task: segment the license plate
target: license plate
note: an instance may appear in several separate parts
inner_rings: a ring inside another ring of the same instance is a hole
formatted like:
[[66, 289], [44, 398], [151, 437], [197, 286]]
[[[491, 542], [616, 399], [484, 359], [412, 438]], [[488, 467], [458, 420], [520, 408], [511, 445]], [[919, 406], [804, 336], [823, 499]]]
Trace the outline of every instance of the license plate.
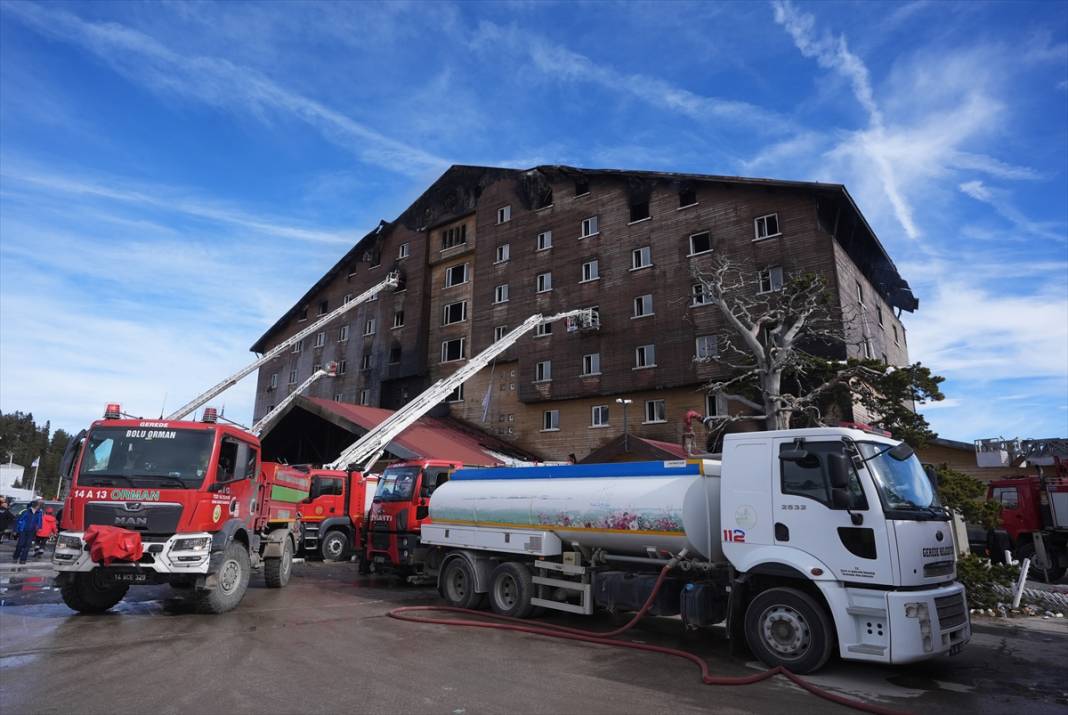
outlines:
[[384, 563], [386, 562], [386, 558], [384, 556], [380, 555], [376, 555], [375, 557], [374, 555], [374, 562], [377, 563]]
[[111, 575], [114, 581], [126, 583], [144, 583], [148, 581], [148, 574], [130, 573], [119, 573]]

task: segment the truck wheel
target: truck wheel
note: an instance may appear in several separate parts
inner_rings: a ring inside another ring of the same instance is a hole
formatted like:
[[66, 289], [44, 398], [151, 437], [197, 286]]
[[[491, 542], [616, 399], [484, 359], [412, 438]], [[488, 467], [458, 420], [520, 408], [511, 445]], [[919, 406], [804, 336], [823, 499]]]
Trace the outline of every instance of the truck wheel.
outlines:
[[531, 573], [524, 564], [517, 562], [506, 562], [498, 566], [492, 573], [489, 596], [490, 607], [496, 614], [517, 618], [529, 618], [534, 609], [531, 603], [534, 591], [534, 586]]
[[782, 666], [798, 674], [812, 673], [822, 667], [833, 651], [834, 635], [831, 621], [819, 603], [804, 592], [791, 588], [772, 588], [758, 594], [748, 606], [745, 617], [746, 640], [751, 651], [768, 666]]
[[453, 558], [446, 566], [442, 575], [442, 595], [450, 606], [466, 609], [477, 609], [483, 604], [483, 595], [475, 592], [475, 574], [467, 558]]
[[71, 609], [83, 613], [102, 613], [113, 607], [123, 599], [129, 588], [128, 584], [109, 582], [104, 574], [98, 568], [88, 573], [75, 573], [61, 588], [61, 594], [64, 601]]
[[226, 612], [237, 606], [243, 597], [248, 585], [251, 567], [248, 551], [241, 542], [232, 542], [225, 550], [220, 566], [215, 575], [217, 580], [216, 588], [198, 593], [198, 606], [202, 612], [216, 614]]
[[287, 536], [284, 540], [283, 551], [281, 557], [265, 559], [264, 570], [265, 581], [268, 588], [280, 588], [287, 585], [291, 576], [293, 553], [292, 540]]
[[350, 557], [350, 545], [348, 536], [342, 531], [338, 530], [332, 530], [322, 540], [320, 549], [322, 557], [324, 561], [347, 561]]
[[[1064, 567], [1052, 566], [1049, 568], [1041, 568], [1035, 563], [1036, 555], [1036, 550], [1033, 542], [1025, 536], [1025, 541], [1017, 548], [1015, 556], [1021, 562], [1026, 558], [1031, 559], [1031, 564], [1029, 568], [1029, 577], [1047, 584], [1053, 584], [1060, 580], [1065, 574], [1066, 570]], [[1050, 551], [1047, 547], [1047, 557]]]

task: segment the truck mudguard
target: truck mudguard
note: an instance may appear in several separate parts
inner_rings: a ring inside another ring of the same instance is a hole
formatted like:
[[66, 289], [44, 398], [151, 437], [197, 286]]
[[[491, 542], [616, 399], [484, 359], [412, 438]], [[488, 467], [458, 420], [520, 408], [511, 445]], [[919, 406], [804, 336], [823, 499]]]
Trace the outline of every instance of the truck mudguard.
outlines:
[[293, 537], [290, 529], [276, 529], [269, 532], [264, 540], [262, 557], [267, 558], [281, 558], [283, 554], [285, 541], [290, 540], [292, 545], [293, 553], [296, 553], [296, 543]]
[[212, 533], [212, 552], [220, 552], [226, 549], [239, 532], [243, 534], [246, 541], [251, 544], [246, 523], [242, 520], [236, 519], [230, 519], [223, 523], [219, 531]]
[[475, 592], [484, 593], [489, 591], [492, 573], [497, 563], [480, 552], [467, 549], [451, 551], [443, 560], [438, 570], [438, 582], [437, 587], [440, 593], [443, 589], [441, 579], [447, 566], [453, 559], [465, 559], [471, 566], [475, 575]]
[[319, 538], [321, 542], [327, 532], [331, 530], [340, 529], [346, 533], [352, 541], [354, 535], [352, 523], [350, 517], [340, 516], [336, 516], [322, 520], [319, 525]]

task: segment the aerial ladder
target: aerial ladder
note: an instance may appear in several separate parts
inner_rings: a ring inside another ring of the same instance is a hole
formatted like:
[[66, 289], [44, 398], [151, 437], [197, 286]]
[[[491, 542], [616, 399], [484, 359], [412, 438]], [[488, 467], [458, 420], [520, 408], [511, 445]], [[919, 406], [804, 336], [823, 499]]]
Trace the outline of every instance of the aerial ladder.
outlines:
[[[391, 272], [382, 281], [275, 346], [256, 360], [199, 395], [167, 416], [166, 420], [180, 420], [204, 405], [251, 373], [278, 356], [284, 351], [342, 315], [362, 304], [374, 299], [380, 292], [388, 288], [397, 287], [400, 281], [399, 273]], [[292, 392], [289, 397], [293, 397], [321, 376], [313, 376], [313, 379]]]
[[488, 365], [499, 355], [515, 344], [520, 338], [540, 325], [566, 319], [569, 332], [599, 328], [599, 315], [595, 309], [583, 308], [547, 316], [535, 314], [470, 360], [454, 373], [438, 381], [368, 432], [346, 449], [331, 463], [323, 466], [328, 470], [347, 470], [352, 465], [363, 465], [362, 472], [369, 471], [390, 442], [407, 429], [473, 375]]
[[337, 376], [338, 362], [330, 362], [315, 372], [308, 378], [294, 389], [279, 403], [252, 426], [249, 431], [257, 436], [279, 415], [301, 394], [320, 378], [328, 376], [332, 377]]

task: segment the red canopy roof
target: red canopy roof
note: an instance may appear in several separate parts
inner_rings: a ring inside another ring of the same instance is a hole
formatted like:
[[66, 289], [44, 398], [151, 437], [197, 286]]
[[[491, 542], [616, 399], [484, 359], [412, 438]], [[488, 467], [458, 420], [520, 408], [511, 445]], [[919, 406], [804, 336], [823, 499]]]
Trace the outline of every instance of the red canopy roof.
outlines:
[[[491, 454], [489, 450], [514, 454], [518, 450], [486, 434], [480, 439], [475, 437], [471, 429], [461, 430], [449, 425], [446, 421], [424, 416], [391, 442], [387, 451], [405, 459], [431, 459], [454, 460], [466, 465], [481, 466], [497, 466], [506, 463]], [[372, 429], [394, 413], [390, 410], [338, 402], [320, 398], [303, 398], [299, 401], [311, 402], [320, 409], [330, 412], [366, 430]]]

